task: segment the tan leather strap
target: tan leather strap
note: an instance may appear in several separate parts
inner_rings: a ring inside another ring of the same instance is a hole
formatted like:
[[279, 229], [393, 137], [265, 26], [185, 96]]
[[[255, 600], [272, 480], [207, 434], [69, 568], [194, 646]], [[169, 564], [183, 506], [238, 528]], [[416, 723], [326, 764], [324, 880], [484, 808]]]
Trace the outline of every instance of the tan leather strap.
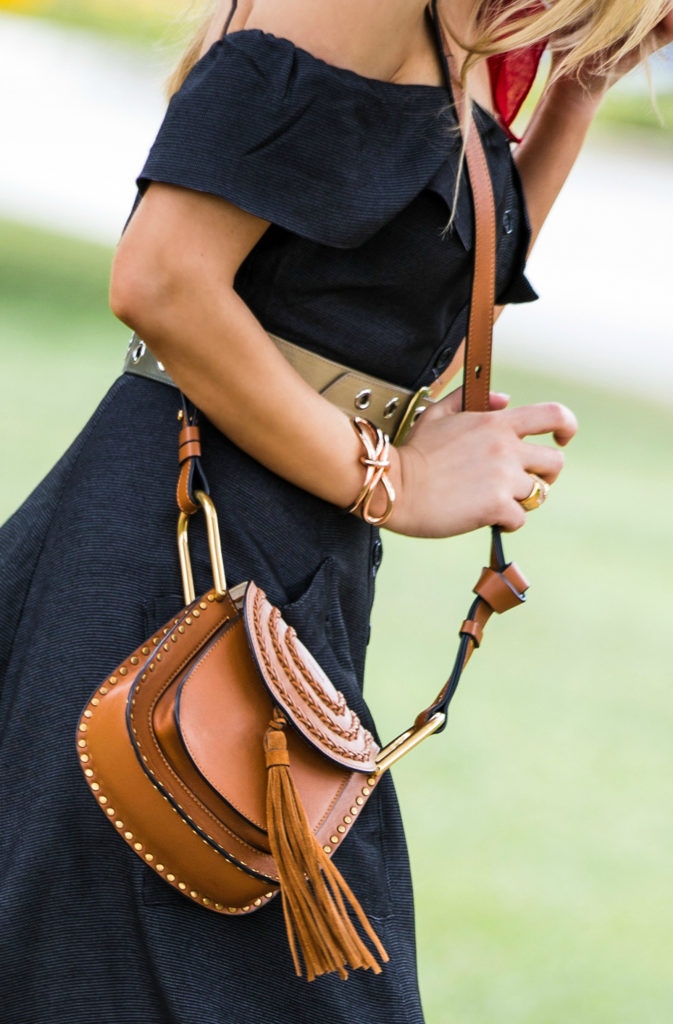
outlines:
[[465, 156], [471, 182], [475, 212], [475, 261], [468, 334], [465, 357], [463, 408], [470, 411], [489, 411], [492, 338], [494, 317], [496, 232], [494, 203], [491, 180], [483, 148], [476, 125], [473, 118], [467, 132]]
[[[487, 411], [489, 407], [492, 337], [494, 318], [496, 239], [495, 210], [491, 178], [479, 132], [473, 116], [466, 123], [464, 115], [465, 104], [460, 85], [454, 80], [449, 83], [455, 99], [456, 113], [464, 136], [465, 160], [474, 204], [475, 238], [474, 272], [464, 364], [463, 409], [471, 411]], [[456, 373], [456, 357], [431, 386], [432, 396], [436, 397]], [[433, 15], [437, 23], [446, 61], [446, 71], [450, 80], [451, 51], [443, 25], [433, 3]]]

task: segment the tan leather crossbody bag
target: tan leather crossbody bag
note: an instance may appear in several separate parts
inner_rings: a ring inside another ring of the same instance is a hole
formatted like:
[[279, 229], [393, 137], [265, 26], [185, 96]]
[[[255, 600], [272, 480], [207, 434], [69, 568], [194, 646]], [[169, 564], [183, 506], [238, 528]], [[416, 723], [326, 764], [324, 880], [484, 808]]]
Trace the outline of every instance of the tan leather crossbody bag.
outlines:
[[[383, 773], [419, 742], [445, 725], [448, 704], [489, 616], [523, 602], [527, 583], [515, 566], [505, 562], [497, 528], [493, 530], [492, 558], [475, 588], [476, 596], [461, 630], [458, 654], [451, 676], [432, 704], [420, 713], [411, 727], [381, 750], [280, 613], [253, 581], [226, 588], [215, 510], [205, 491], [194, 488], [194, 469], [200, 454], [199, 430], [184, 404], [180, 437], [179, 520], [178, 537], [186, 606], [118, 665], [94, 690], [77, 727], [77, 753], [85, 778], [102, 812], [135, 853], [168, 884], [207, 910], [236, 916], [256, 911], [280, 892], [290, 945], [298, 974], [303, 960], [308, 978], [333, 970], [345, 977], [347, 967], [368, 967], [378, 972], [387, 954], [331, 858], [358, 819]], [[465, 365], [464, 408], [474, 410], [488, 409], [494, 293], [495, 223], [490, 176], [475, 124], [466, 139], [467, 164], [475, 205], [476, 236], [475, 271]], [[214, 581], [213, 589], [195, 598], [187, 541], [188, 518], [200, 509], [206, 514]]]

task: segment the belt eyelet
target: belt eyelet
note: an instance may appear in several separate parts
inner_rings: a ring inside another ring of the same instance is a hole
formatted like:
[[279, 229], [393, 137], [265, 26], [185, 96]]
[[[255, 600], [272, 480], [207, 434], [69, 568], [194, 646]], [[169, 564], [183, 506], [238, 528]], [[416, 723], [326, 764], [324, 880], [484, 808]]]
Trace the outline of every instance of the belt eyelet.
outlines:
[[355, 408], [359, 410], [364, 410], [368, 408], [371, 402], [372, 393], [371, 389], [365, 388], [356, 395], [354, 401]]
[[146, 349], [146, 345], [142, 340], [138, 340], [138, 341], [131, 353], [131, 359], [134, 364], [138, 363], [145, 353]]

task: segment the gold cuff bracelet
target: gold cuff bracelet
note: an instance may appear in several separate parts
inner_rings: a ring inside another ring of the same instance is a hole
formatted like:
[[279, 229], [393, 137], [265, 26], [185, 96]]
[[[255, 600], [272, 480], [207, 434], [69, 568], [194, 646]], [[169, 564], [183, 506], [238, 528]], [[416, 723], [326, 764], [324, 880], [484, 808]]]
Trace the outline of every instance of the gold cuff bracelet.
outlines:
[[[394, 488], [386, 475], [390, 467], [390, 439], [382, 430], [364, 418], [356, 416], [351, 422], [356, 433], [364, 449], [364, 454], [359, 458], [365, 469], [365, 476], [362, 488], [353, 503], [345, 510], [349, 513], [360, 512], [362, 519], [370, 525], [380, 526], [386, 522], [392, 513], [395, 496]], [[383, 484], [387, 497], [387, 503], [384, 512], [378, 516], [371, 515], [370, 508], [378, 484]]]

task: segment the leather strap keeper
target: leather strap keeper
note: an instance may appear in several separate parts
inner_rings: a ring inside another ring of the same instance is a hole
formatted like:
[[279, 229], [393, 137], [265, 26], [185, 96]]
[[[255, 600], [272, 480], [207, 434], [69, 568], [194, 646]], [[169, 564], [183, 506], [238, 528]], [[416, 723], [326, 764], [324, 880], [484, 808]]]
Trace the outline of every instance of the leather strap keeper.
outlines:
[[181, 464], [187, 460], [194, 457], [200, 457], [202, 453], [200, 439], [200, 431], [198, 427], [190, 425], [184, 425], [180, 432], [179, 441], [179, 463]]
[[514, 563], [510, 563], [503, 571], [498, 571], [492, 568], [484, 568], [478, 581], [473, 589], [475, 593], [487, 603], [493, 611], [500, 614], [522, 603], [524, 594], [529, 585], [526, 579]]
[[483, 637], [483, 628], [475, 621], [467, 618], [462, 624], [458, 635], [468, 635], [473, 639], [475, 648], [478, 648], [481, 644]]

